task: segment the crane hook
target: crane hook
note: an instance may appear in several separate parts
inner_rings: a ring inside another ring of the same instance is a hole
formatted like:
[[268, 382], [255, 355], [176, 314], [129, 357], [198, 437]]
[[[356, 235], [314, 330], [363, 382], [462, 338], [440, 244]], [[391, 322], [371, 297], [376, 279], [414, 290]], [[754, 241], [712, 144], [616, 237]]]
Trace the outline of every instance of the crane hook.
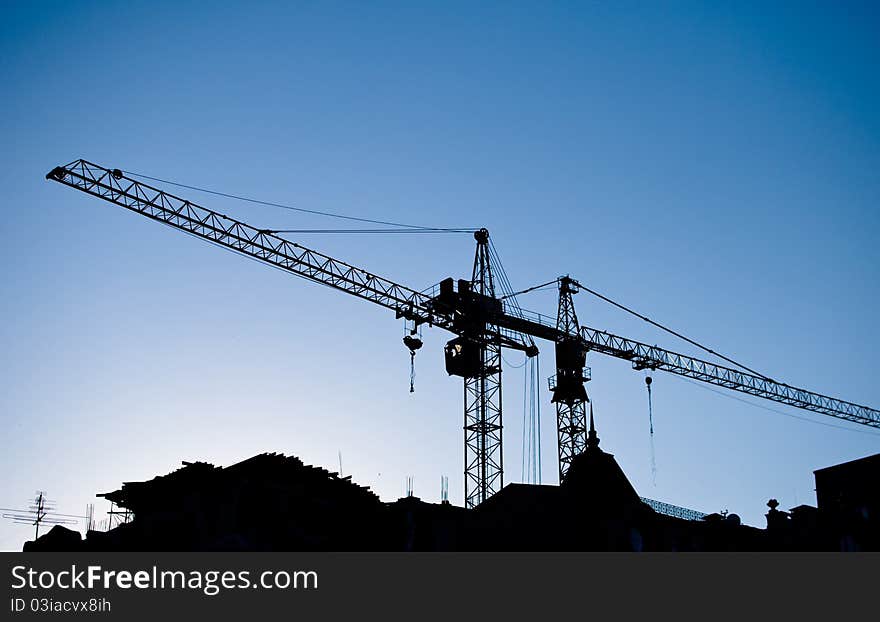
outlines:
[[414, 393], [414, 381], [415, 377], [414, 368], [414, 358], [417, 350], [421, 348], [423, 344], [421, 339], [414, 333], [403, 336], [404, 345], [409, 349], [411, 360], [410, 387], [410, 393]]

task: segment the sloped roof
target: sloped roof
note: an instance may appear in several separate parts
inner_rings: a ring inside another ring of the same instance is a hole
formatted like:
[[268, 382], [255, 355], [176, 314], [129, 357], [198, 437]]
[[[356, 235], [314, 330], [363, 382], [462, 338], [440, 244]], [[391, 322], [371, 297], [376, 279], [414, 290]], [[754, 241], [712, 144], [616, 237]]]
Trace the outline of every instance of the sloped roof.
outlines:
[[340, 477], [337, 473], [318, 467], [304, 464], [298, 457], [275, 453], [262, 453], [224, 468], [203, 462], [184, 462], [182, 467], [170, 473], [140, 482], [125, 482], [121, 488], [113, 492], [97, 494], [122, 507], [134, 510], [193, 492], [201, 492], [218, 489], [237, 481], [250, 480], [271, 488], [292, 489], [304, 486], [325, 488], [335, 494], [364, 497], [378, 503], [378, 497], [367, 487], [352, 483], [349, 477]]

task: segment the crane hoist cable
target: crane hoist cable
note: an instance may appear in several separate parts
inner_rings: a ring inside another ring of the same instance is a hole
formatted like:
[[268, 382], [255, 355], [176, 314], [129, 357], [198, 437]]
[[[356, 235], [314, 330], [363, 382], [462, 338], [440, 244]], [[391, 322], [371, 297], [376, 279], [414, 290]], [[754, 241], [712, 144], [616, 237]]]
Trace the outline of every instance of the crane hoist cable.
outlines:
[[541, 444], [540, 355], [524, 359], [523, 396], [523, 419], [521, 480], [526, 483], [537, 484], [542, 484], [541, 460]]
[[521, 479], [524, 483], [527, 482], [528, 465], [527, 458], [529, 451], [529, 420], [528, 416], [529, 410], [529, 395], [530, 371], [528, 366], [526, 366], [528, 359], [523, 360], [523, 381], [522, 404], [522, 426], [521, 449]]
[[531, 381], [529, 389], [530, 399], [530, 423], [532, 443], [531, 447], [530, 456], [532, 467], [532, 483], [537, 484], [542, 484], [541, 469], [541, 433], [540, 390], [540, 359], [538, 354], [531, 359], [529, 366], [531, 370], [530, 379]]
[[656, 474], [657, 470], [656, 465], [656, 458], [654, 440], [653, 418], [652, 409], [652, 377], [646, 374], [645, 379], [645, 383], [647, 388], [648, 400], [650, 449], [651, 455], [651, 468], [653, 485], [656, 486]]

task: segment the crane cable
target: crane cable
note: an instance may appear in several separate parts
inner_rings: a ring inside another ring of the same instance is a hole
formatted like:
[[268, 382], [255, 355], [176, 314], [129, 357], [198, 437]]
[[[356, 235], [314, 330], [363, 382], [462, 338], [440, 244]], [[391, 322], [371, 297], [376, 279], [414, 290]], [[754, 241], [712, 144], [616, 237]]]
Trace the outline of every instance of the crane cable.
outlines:
[[558, 282], [558, 278], [545, 283], [538, 285], [516, 292], [504, 295], [499, 298], [500, 300], [504, 300], [508, 298], [512, 298], [520, 295], [532, 292], [541, 290], [551, 285], [555, 286]]
[[585, 286], [574, 280], [577, 287], [640, 319], [699, 348], [700, 349], [755, 375], [765, 380], [776, 382], [775, 380], [759, 372], [713, 350], [706, 346], [681, 334], [615, 301]]
[[759, 403], [748, 400], [726, 392], [720, 391], [701, 383], [678, 376], [672, 376], [679, 380], [726, 398], [734, 400], [750, 406], [802, 421], [846, 431], [872, 436], [880, 438], [880, 433], [867, 430], [857, 429], [805, 417], [801, 417], [794, 413], [788, 412]]
[[[280, 203], [261, 200], [168, 180], [126, 170], [123, 174], [174, 186], [223, 197], [255, 204], [280, 208], [303, 213], [359, 222], [403, 228], [402, 230], [393, 230], [403, 232], [407, 230], [411, 232], [438, 233], [472, 233], [478, 230], [477, 228], [449, 228], [427, 227], [403, 223], [365, 218], [324, 211], [302, 208]], [[326, 230], [294, 230], [276, 231], [282, 233], [390, 233], [391, 230]]]
[[542, 484], [542, 469], [541, 465], [542, 461], [541, 444], [541, 409], [540, 388], [541, 384], [540, 367], [540, 355], [534, 356], [534, 365], [535, 369], [533, 387], [533, 401], [536, 413], [535, 418], [535, 426], [537, 434], [536, 451], [536, 458], [537, 484]]
[[274, 234], [281, 233], [288, 234], [292, 233], [303, 234], [410, 234], [437, 234], [460, 233], [473, 233], [473, 229], [439, 229], [426, 228], [422, 229], [296, 229], [276, 230], [268, 229], [263, 231]]
[[527, 358], [522, 362], [525, 367], [523, 377], [523, 423], [521, 459], [521, 479], [525, 482], [533, 484], [542, 484], [541, 464], [542, 460], [541, 451], [540, 357], [536, 356], [531, 358]]
[[[524, 318], [524, 313], [515, 296], [516, 296], [505, 271], [498, 252], [491, 237], [490, 236], [488, 247], [490, 258], [496, 269], [496, 273], [500, 287], [504, 295], [501, 299], [511, 299], [511, 309], [517, 317]], [[534, 339], [529, 335], [525, 335], [527, 344], [535, 347]]]
[[521, 480], [526, 484], [528, 470], [527, 466], [528, 462], [527, 458], [530, 444], [530, 435], [528, 415], [529, 405], [529, 385], [530, 379], [529, 372], [529, 368], [526, 364], [529, 360], [526, 358], [522, 363], [523, 368], [522, 419], [521, 456]]
[[652, 409], [652, 392], [651, 388], [652, 382], [652, 378], [650, 375], [646, 375], [645, 382], [647, 388], [649, 412], [649, 432], [651, 456], [651, 469], [653, 486], [656, 486], [656, 474], [657, 470], [656, 465], [656, 458], [654, 440], [653, 418]]

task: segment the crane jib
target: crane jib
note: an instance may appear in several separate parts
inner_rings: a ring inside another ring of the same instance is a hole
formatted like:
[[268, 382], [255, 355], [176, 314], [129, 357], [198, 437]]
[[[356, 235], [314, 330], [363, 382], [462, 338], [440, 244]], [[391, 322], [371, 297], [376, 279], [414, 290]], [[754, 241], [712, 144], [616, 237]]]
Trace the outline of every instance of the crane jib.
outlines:
[[777, 402], [880, 429], [880, 411], [867, 407], [798, 388], [767, 378], [719, 365], [587, 327], [581, 326], [581, 338], [590, 350], [630, 361], [634, 369], [662, 370], [685, 377]]
[[[67, 165], [54, 168], [46, 177], [206, 240], [283, 269], [296, 275], [365, 299], [395, 311], [396, 317], [441, 328], [456, 334], [456, 309], [445, 309], [429, 296], [275, 235], [267, 230], [256, 228], [125, 176], [119, 169], [108, 169], [83, 160], [78, 160]], [[880, 411], [795, 387], [754, 374], [719, 365], [587, 327], [582, 326], [578, 336], [588, 350], [629, 361], [635, 369], [662, 370], [695, 380], [810, 411], [880, 429]], [[522, 335], [557, 342], [572, 337], [562, 332], [545, 317], [529, 318], [519, 313], [509, 313], [505, 304], [493, 310], [486, 319], [484, 339], [534, 355], [538, 352]]]
[[[365, 299], [395, 311], [396, 317], [445, 329], [456, 334], [451, 313], [444, 313], [431, 306], [432, 299], [427, 295], [275, 235], [267, 230], [257, 228], [141, 182], [130, 179], [119, 169], [109, 169], [84, 160], [78, 160], [65, 166], [56, 167], [46, 175], [47, 179], [58, 182], [229, 249], [262, 261], [307, 279]], [[499, 328], [487, 330], [485, 335], [507, 347], [522, 350], [527, 347], [514, 333]]]
[[56, 167], [46, 177], [98, 197], [207, 240], [280, 267], [304, 277], [359, 296], [396, 311], [402, 316], [443, 327], [447, 320], [429, 313], [426, 305], [429, 298], [423, 294], [272, 234], [265, 230], [256, 228], [145, 184], [127, 178], [110, 170], [79, 159], [66, 167]]

